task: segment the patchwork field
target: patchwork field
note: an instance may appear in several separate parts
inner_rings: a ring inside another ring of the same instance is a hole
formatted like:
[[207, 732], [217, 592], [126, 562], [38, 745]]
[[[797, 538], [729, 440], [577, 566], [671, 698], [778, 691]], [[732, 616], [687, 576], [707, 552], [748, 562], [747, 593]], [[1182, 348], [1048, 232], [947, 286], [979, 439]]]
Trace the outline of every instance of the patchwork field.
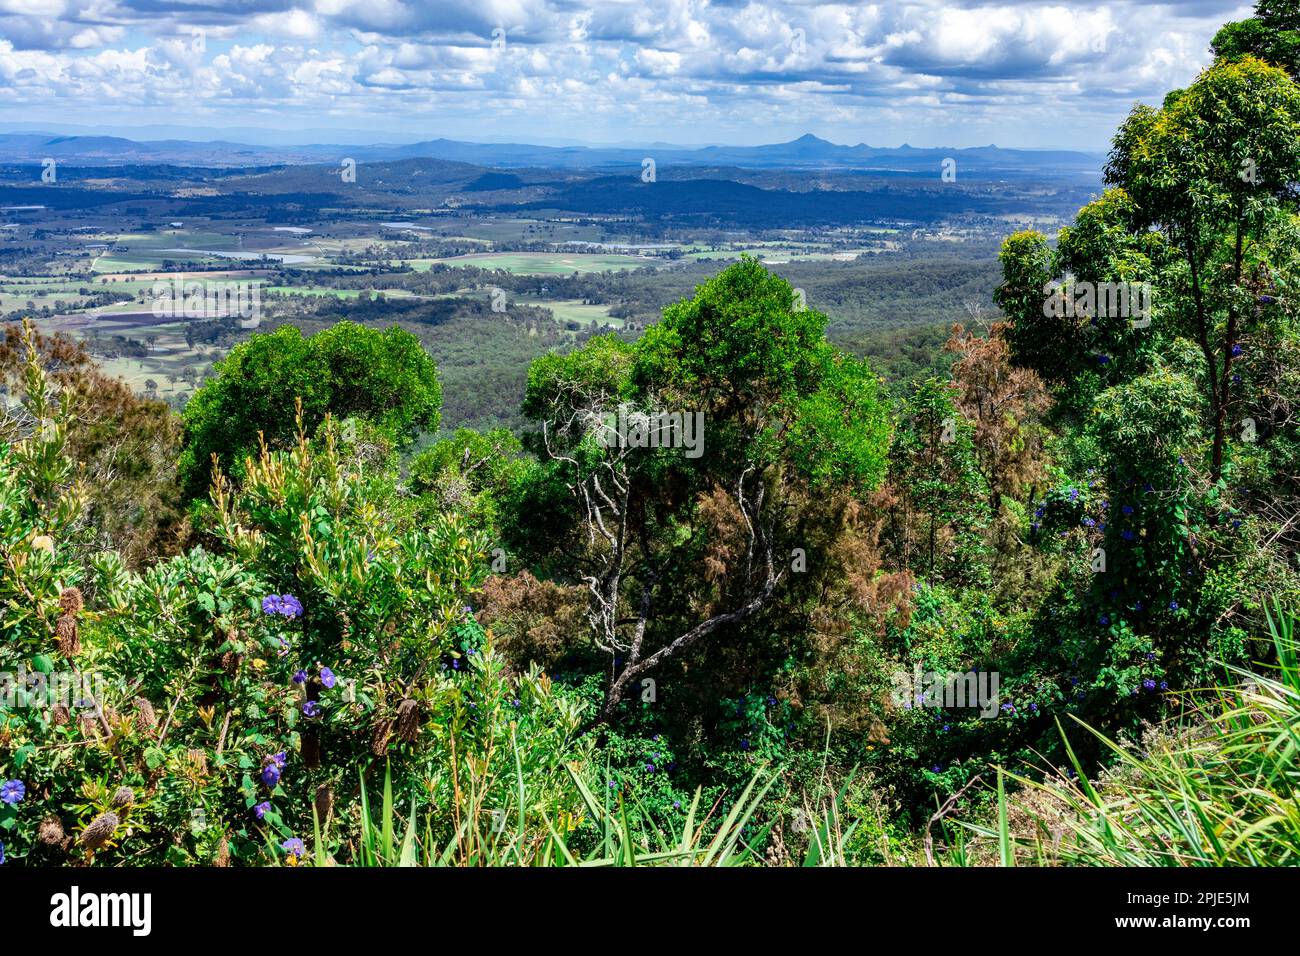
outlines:
[[485, 269], [502, 269], [512, 273], [524, 275], [555, 275], [641, 268], [649, 265], [662, 264], [662, 260], [639, 256], [612, 254], [557, 253], [484, 253], [438, 259], [418, 260], [413, 261], [417, 268], [435, 263], [451, 266], [473, 266]]

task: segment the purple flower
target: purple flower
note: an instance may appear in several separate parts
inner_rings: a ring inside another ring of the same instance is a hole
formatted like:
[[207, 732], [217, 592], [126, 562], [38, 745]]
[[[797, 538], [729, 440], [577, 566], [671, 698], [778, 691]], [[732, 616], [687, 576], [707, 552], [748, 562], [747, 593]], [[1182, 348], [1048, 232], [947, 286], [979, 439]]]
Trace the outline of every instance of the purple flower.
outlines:
[[1170, 602], [1169, 607], [1171, 611], [1176, 611], [1180, 608], [1178, 602], [1175, 600]]
[[291, 619], [302, 615], [303, 607], [297, 598], [290, 594], [280, 595], [271, 594], [263, 599], [262, 606], [264, 613], [271, 615], [278, 615]]
[[22, 801], [25, 795], [25, 785], [23, 781], [17, 779], [13, 779], [0, 784], [0, 802], [12, 805]]
[[287, 757], [287, 752], [282, 751], [275, 754], [271, 755], [270, 759], [278, 768], [283, 769], [286, 763]]
[[257, 819], [262, 820], [267, 812], [271, 810], [271, 805], [268, 800], [263, 802], [256, 804], [253, 809]]
[[295, 684], [301, 684], [305, 682], [307, 677], [306, 670], [300, 669], [294, 673], [292, 679]]
[[269, 763], [261, 771], [260, 778], [264, 785], [272, 789], [278, 784], [281, 776], [281, 770], [275, 763]]
[[332, 670], [328, 667], [320, 667], [320, 677], [321, 683], [326, 689], [331, 689], [335, 686], [336, 678]]
[[5, 848], [4, 843], [0, 840], [0, 865], [3, 865], [5, 861]]
[[303, 713], [308, 717], [315, 717], [319, 715], [320, 711], [320, 706], [318, 702], [313, 700], [308, 700], [303, 703], [302, 708]]
[[1099, 624], [1102, 626], [1109, 626], [1110, 622], [1109, 616], [1105, 614], [1101, 614], [1099, 617]]
[[1153, 691], [1156, 687], [1156, 682], [1152, 679], [1148, 678], [1143, 680], [1143, 687], [1148, 691]]
[[1122, 506], [1121, 510], [1124, 515], [1129, 515], [1133, 514], [1134, 509], [1131, 505], [1127, 505], [1127, 504]]
[[1231, 353], [1234, 358], [1241, 355], [1243, 350], [1241, 344], [1234, 344], [1231, 349]]
[[305, 853], [305, 848], [302, 839], [298, 838], [288, 838], [279, 845], [286, 853], [296, 857], [300, 857]]

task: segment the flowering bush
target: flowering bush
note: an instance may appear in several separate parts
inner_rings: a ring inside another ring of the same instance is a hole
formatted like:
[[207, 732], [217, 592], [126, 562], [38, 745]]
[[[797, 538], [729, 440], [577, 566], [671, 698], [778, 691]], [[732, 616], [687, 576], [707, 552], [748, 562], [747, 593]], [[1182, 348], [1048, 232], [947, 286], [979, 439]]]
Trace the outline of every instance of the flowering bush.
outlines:
[[[347, 863], [356, 852], [365, 780], [388, 772], [400, 792], [419, 801], [431, 827], [454, 837], [465, 814], [534, 813], [540, 806], [517, 807], [518, 780], [546, 812], [577, 809], [564, 764], [586, 754], [574, 741], [580, 710], [539, 671], [510, 675], [473, 615], [469, 601], [487, 573], [486, 541], [454, 513], [439, 514], [415, 527], [390, 462], [371, 462], [340, 447], [338, 430], [329, 420], [313, 442], [300, 427], [295, 447], [246, 460], [238, 485], [218, 473], [203, 526], [204, 545], [136, 574], [114, 553], [88, 555], [78, 540], [79, 493], [60, 445], [67, 411], [50, 388], [33, 353], [13, 444], [0, 452], [0, 559], [3, 563], [0, 670], [22, 676], [0, 702], [0, 837], [10, 861], [138, 863], [298, 862], [306, 850]], [[54, 694], [64, 673], [78, 676], [71, 694]]]

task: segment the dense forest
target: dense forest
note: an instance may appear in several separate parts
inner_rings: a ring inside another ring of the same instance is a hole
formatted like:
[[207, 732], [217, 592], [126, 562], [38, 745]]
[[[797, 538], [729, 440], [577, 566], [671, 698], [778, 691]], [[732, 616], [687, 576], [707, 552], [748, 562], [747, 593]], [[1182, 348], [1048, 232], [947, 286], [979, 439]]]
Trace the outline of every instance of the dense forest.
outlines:
[[[0, 343], [0, 860], [6, 865], [910, 865], [1294, 865], [1300, 862], [1300, 660], [1294, 628], [1300, 579], [1300, 14], [1295, 3], [1260, 2], [1255, 18], [1223, 28], [1210, 67], [1158, 106], [1137, 105], [1113, 138], [1103, 192], [1054, 237], [1023, 230], [1005, 238], [987, 303], [978, 267], [940, 268], [929, 280], [951, 305], [944, 330], [903, 333], [870, 317], [905, 307], [838, 284], [834, 265], [778, 276], [751, 257], [699, 277], [636, 335], [590, 334], [575, 349], [543, 348], [528, 368], [516, 428], [441, 429], [446, 408], [469, 420], [493, 378], [447, 378], [410, 328], [372, 329], [339, 307], [240, 341], [179, 414], [104, 375], [80, 344], [11, 323]], [[818, 302], [848, 303], [862, 322], [830, 329]], [[893, 389], [868, 357], [884, 348], [900, 363]], [[589, 299], [602, 279], [560, 279]], [[517, 334], [536, 339], [538, 316], [519, 316]], [[648, 294], [628, 297], [629, 314], [646, 315]], [[429, 328], [466, 320], [452, 305]]]

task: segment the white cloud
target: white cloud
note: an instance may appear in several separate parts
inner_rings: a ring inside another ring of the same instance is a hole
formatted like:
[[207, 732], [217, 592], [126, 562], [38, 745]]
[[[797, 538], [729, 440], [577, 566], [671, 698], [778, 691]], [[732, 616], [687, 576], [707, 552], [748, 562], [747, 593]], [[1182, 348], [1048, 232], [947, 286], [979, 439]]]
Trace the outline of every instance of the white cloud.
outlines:
[[[769, 140], [810, 130], [845, 141], [933, 143], [934, 130], [971, 129], [971, 142], [1044, 145], [1106, 136], [1137, 97], [1156, 102], [1169, 88], [1187, 83], [1208, 60], [1208, 41], [1221, 23], [1250, 13], [1246, 4], [1202, 2], [1188, 5], [1118, 0], [1068, 6], [1056, 1], [911, 0], [875, 4], [683, 0], [239, 0], [225, 7], [185, 8], [158, 0], [0, 0], [0, 104], [16, 118], [54, 122], [71, 113], [158, 122], [170, 106], [235, 126], [247, 113], [292, 109], [293, 121], [305, 126], [367, 120], [392, 110], [472, 135], [565, 136], [576, 139]], [[496, 28], [505, 28], [505, 48], [492, 45]], [[198, 49], [190, 36], [200, 29], [206, 41]]]

